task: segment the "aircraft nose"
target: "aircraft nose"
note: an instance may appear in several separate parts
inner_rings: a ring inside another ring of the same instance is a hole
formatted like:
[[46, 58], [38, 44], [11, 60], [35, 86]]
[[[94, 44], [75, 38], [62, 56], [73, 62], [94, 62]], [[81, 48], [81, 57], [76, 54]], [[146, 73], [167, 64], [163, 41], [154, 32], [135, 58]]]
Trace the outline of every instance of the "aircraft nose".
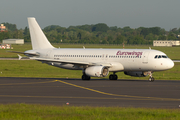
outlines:
[[174, 67], [174, 63], [171, 59], [168, 63], [168, 68], [170, 69]]

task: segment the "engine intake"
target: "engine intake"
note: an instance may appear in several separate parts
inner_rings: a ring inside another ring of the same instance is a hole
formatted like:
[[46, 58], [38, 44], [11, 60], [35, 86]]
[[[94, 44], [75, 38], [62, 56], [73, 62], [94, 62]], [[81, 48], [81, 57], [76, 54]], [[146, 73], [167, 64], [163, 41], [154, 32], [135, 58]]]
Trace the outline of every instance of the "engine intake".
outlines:
[[103, 66], [91, 66], [93, 67], [89, 67], [85, 69], [85, 73], [87, 76], [96, 77], [106, 77], [109, 73], [109, 71], [107, 67]]

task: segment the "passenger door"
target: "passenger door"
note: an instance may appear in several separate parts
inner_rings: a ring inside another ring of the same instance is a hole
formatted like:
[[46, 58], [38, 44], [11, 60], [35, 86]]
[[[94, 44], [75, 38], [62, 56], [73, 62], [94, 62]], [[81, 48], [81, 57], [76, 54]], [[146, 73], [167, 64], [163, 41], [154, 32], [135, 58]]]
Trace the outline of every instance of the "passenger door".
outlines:
[[143, 54], [142, 58], [143, 56], [143, 61], [142, 62], [143, 64], [147, 64], [148, 62], [149, 51], [147, 51]]

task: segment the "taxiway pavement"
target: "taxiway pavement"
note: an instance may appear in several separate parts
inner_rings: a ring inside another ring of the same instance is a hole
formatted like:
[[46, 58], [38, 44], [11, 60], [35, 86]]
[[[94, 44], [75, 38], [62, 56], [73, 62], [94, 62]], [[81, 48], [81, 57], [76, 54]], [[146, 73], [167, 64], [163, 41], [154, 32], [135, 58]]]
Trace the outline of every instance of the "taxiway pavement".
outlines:
[[79, 79], [49, 78], [14, 78], [0, 77], [0, 104], [17, 103], [39, 104], [58, 105], [64, 105], [68, 102], [70, 106], [101, 106], [134, 107], [157, 108], [179, 108], [180, 102], [180, 81], [158, 80], [153, 82], [149, 82], [146, 80], [120, 80], [116, 81], [104, 80], [95, 80], [95, 79], [88, 81], [83, 81]]

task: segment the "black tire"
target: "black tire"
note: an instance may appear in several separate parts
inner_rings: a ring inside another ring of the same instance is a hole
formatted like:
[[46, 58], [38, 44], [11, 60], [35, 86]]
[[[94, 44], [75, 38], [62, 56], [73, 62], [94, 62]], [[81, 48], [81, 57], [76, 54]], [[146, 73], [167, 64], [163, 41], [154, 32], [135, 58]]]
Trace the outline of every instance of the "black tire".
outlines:
[[152, 78], [152, 82], [155, 80], [153, 76]]
[[155, 80], [154, 77], [150, 77], [148, 80], [150, 81], [148, 82], [153, 82]]
[[117, 75], [113, 75], [114, 79], [112, 80], [117, 80], [118, 78], [118, 76]]
[[109, 80], [113, 80], [113, 75], [110, 75], [109, 78]]
[[82, 75], [82, 80], [90, 80], [90, 76], [84, 75]]
[[84, 75], [82, 75], [82, 80], [86, 80], [86, 76]]
[[85, 80], [90, 80], [90, 76], [85, 76], [88, 78]]
[[109, 80], [117, 80], [118, 78], [118, 76], [113, 74], [112, 73], [109, 77]]

